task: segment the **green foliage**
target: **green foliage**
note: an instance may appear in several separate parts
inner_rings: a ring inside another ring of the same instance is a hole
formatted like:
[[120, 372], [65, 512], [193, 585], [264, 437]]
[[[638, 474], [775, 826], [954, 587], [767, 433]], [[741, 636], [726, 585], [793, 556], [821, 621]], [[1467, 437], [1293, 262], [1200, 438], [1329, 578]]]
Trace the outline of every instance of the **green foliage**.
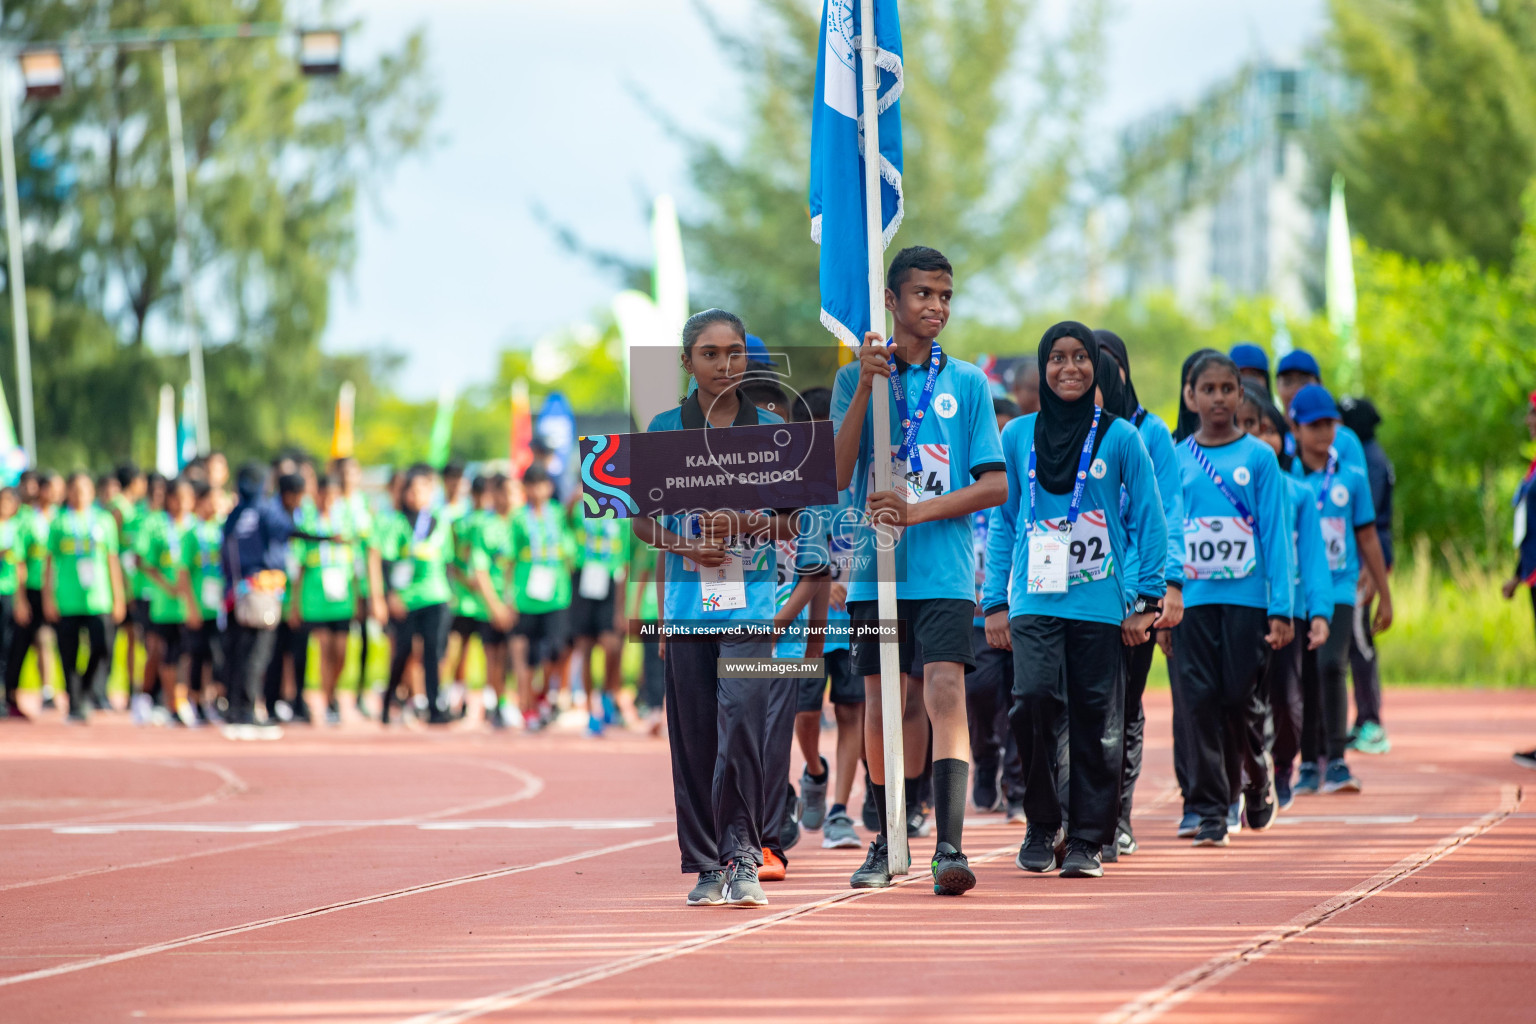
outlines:
[[[1072, 4], [1066, 26], [1053, 30], [1034, 0], [904, 0], [901, 10], [906, 61], [902, 107], [907, 215], [892, 247], [921, 243], [942, 249], [955, 264], [964, 302], [956, 310], [962, 323], [1009, 319], [1008, 309], [1021, 303], [1020, 281], [1052, 278], [1037, 266], [1023, 273], [1070, 209], [1071, 189], [1087, 167], [1081, 160], [1081, 125], [1100, 78], [1094, 68], [1102, 39], [1103, 0]], [[684, 224], [691, 261], [704, 280], [693, 292], [740, 312], [755, 332], [780, 344], [803, 345], [819, 341], [818, 249], [810, 240], [808, 205], [810, 118], [819, 28], [819, 6], [795, 0], [759, 0], [751, 34], [739, 37], [716, 31], [746, 83], [746, 145], [730, 153], [710, 137], [688, 137], [694, 185], [708, 206], [701, 216]]]
[[1476, 258], [1484, 266], [1507, 266], [1522, 220], [1521, 193], [1536, 174], [1536, 1], [1519, 0], [1332, 0], [1331, 56], [1340, 71], [1358, 86], [1358, 105], [1338, 120], [1326, 147], [1332, 170], [1342, 171], [1348, 180], [1351, 220], [1373, 245], [1420, 259]]
[[[349, 376], [364, 390], [385, 363], [356, 357], [329, 358], [319, 351], [333, 280], [352, 265], [358, 199], [401, 158], [422, 145], [435, 101], [424, 80], [425, 44], [419, 32], [371, 65], [328, 79], [304, 79], [296, 64], [291, 33], [277, 38], [178, 43], [176, 50], [190, 190], [188, 229], [199, 333], [204, 341], [213, 442], [237, 455], [266, 453], [286, 442], [327, 435], [335, 388]], [[66, 51], [68, 88], [58, 99], [24, 104], [17, 135], [30, 303], [42, 313], [32, 323], [40, 457], [45, 464], [150, 457], [153, 448], [155, 392], [162, 382], [184, 383], [187, 325], [181, 322], [182, 269], [174, 264], [175, 221], [161, 53], [120, 49]], [[5, 35], [11, 39], [54, 39], [120, 29], [291, 20], [294, 5], [278, 0], [127, 0], [83, 5], [75, 0], [24, 0], [5, 4]], [[13, 366], [14, 339], [5, 317], [0, 357]]]

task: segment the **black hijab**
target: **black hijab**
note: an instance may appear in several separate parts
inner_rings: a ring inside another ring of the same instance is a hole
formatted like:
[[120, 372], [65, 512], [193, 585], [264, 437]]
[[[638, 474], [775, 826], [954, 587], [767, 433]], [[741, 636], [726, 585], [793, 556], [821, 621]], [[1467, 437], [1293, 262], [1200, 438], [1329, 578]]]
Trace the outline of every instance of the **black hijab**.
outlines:
[[[1082, 450], [1093, 421], [1096, 402], [1092, 385], [1077, 401], [1067, 401], [1056, 394], [1047, 383], [1047, 362], [1056, 342], [1069, 336], [1081, 342], [1094, 366], [1097, 379], [1100, 351], [1099, 344], [1092, 330], [1079, 322], [1061, 322], [1047, 330], [1040, 343], [1037, 355], [1041, 382], [1040, 393], [1041, 409], [1036, 419], [1034, 435], [1038, 483], [1047, 491], [1054, 494], [1066, 494], [1072, 491]], [[1115, 415], [1107, 409], [1101, 419], [1093, 450], [1095, 456]]]
[[1209, 348], [1201, 348], [1187, 357], [1182, 366], [1179, 385], [1179, 399], [1178, 414], [1174, 438], [1177, 444], [1199, 431], [1200, 424], [1199, 415], [1185, 405], [1183, 393], [1185, 385], [1189, 383], [1188, 377], [1196, 361], [1207, 354], [1216, 353], [1216, 350]]
[[[1110, 398], [1110, 393], [1101, 381], [1099, 385], [1106, 398], [1105, 408], [1117, 415], [1130, 421], [1136, 426], [1135, 415], [1141, 404], [1136, 392], [1130, 370], [1127, 349], [1124, 341], [1116, 333], [1106, 330], [1095, 330], [1094, 333], [1100, 345], [1101, 351], [1111, 356], [1117, 364], [1118, 369], [1124, 373], [1124, 380], [1118, 384], [1124, 394], [1124, 401], [1118, 406]], [[1120, 375], [1118, 371], [1114, 376], [1118, 379]]]
[[1364, 445], [1374, 439], [1377, 427], [1383, 420], [1373, 402], [1369, 398], [1345, 396], [1338, 401], [1343, 424], [1355, 432]]

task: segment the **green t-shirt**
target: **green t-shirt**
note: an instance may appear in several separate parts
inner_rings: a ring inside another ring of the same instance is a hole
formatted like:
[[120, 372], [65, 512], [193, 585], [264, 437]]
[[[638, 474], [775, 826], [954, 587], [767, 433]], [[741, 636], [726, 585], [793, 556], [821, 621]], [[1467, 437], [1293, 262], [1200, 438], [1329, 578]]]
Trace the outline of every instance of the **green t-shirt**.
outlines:
[[626, 566], [630, 553], [632, 532], [627, 522], [616, 519], [594, 519], [584, 516], [581, 506], [577, 505], [573, 512], [573, 529], [578, 542], [576, 550], [576, 566], [579, 570], [589, 564], [600, 564], [606, 568], [610, 576], [615, 575]]
[[0, 522], [0, 596], [12, 596], [17, 592], [19, 567], [25, 558], [22, 535], [18, 515], [14, 515]]
[[486, 513], [482, 510], [472, 509], [452, 522], [450, 526], [453, 542], [453, 554], [450, 563], [462, 579], [449, 576], [456, 614], [482, 621], [488, 620], [488, 612], [483, 600], [468, 582], [476, 569], [476, 560], [479, 553], [477, 536]]
[[374, 519], [364, 496], [360, 493], [341, 499], [340, 505], [345, 511], [351, 534], [355, 539], [354, 550], [354, 565], [355, 587], [358, 596], [366, 598], [371, 592], [371, 583], [368, 572], [368, 554], [374, 547]]
[[110, 614], [114, 608], [110, 576], [110, 560], [118, 551], [117, 525], [110, 515], [93, 507], [78, 512], [67, 507], [54, 517], [48, 533], [47, 550], [54, 567], [55, 602], [61, 616]]
[[479, 557], [484, 560], [482, 567], [487, 571], [493, 591], [499, 595], [506, 595], [508, 562], [511, 552], [511, 515], [503, 516], [488, 509], [483, 515], [476, 533], [476, 541]]
[[575, 557], [575, 543], [564, 511], [557, 503], [547, 502], [536, 512], [526, 506], [515, 513], [511, 522], [510, 559], [512, 564], [516, 606], [518, 613], [537, 614], [566, 609], [571, 603], [570, 567]]
[[[639, 616], [640, 621], [654, 621], [659, 618], [655, 582], [658, 569], [658, 553], [656, 549], [644, 543], [634, 543], [633, 548], [633, 560], [629, 582], [626, 592], [630, 603], [626, 604], [626, 609], [632, 607], [635, 593], [638, 588], [640, 601]], [[643, 583], [639, 582], [642, 576], [646, 577]]]
[[[185, 558], [185, 536], [192, 531], [195, 521], [190, 515], [178, 522], [173, 520], [165, 513], [160, 513], [144, 527], [145, 555], [140, 569], [154, 569], [173, 587], [179, 584], [183, 571], [188, 570]], [[168, 624], [183, 623], [187, 620], [186, 604], [180, 594], [173, 590], [168, 591], [145, 573], [146, 595], [149, 601], [149, 616], [152, 623]]]
[[447, 564], [452, 555], [452, 538], [448, 522], [442, 515], [423, 512], [414, 521], [397, 511], [380, 531], [385, 536], [379, 541], [383, 558], [389, 563], [388, 584], [408, 610], [449, 602], [451, 597], [447, 574]]
[[49, 527], [56, 513], [53, 509], [40, 511], [30, 506], [23, 506], [17, 513], [19, 538], [26, 551], [27, 589], [41, 591], [44, 585]]
[[355, 565], [354, 550], [356, 546], [350, 512], [338, 503], [324, 516], [315, 508], [302, 509], [298, 524], [305, 532], [337, 536], [337, 541], [294, 540], [300, 571], [298, 594], [300, 617], [307, 623], [351, 621], [356, 607]]
[[129, 596], [133, 598], [145, 597], [148, 582], [138, 570], [138, 561], [146, 555], [147, 527], [151, 514], [146, 502], [134, 503], [120, 496], [114, 503], [114, 507], [123, 518], [118, 540], [122, 561], [122, 569]]
[[216, 617], [223, 608], [224, 583], [221, 562], [221, 550], [223, 542], [223, 522], [216, 519], [209, 521], [197, 520], [182, 535], [182, 562], [190, 573], [192, 586], [202, 614], [207, 620]]

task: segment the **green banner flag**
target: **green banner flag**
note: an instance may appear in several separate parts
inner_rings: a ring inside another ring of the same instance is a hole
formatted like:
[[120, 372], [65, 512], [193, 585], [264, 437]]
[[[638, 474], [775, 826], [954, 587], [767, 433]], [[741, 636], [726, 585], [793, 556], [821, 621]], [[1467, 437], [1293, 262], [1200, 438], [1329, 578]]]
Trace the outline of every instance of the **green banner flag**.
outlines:
[[453, 388], [445, 386], [440, 394], [436, 415], [430, 435], [428, 463], [440, 471], [450, 462], [451, 450], [452, 428], [456, 402], [456, 396]]

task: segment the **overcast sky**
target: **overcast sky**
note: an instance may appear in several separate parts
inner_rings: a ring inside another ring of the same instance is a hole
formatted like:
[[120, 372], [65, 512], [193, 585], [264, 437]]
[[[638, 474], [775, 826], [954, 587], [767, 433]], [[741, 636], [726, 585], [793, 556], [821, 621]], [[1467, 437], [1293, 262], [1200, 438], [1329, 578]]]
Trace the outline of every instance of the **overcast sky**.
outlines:
[[[686, 212], [692, 200], [680, 149], [632, 97], [638, 88], [686, 127], [733, 136], [740, 109], [737, 79], [713, 45], [690, 0], [351, 0], [366, 21], [363, 36], [348, 41], [349, 54], [358, 61], [421, 25], [427, 32], [433, 78], [442, 98], [436, 128], [441, 141], [427, 156], [406, 162], [362, 216], [359, 259], [352, 278], [338, 287], [325, 343], [332, 352], [388, 347], [409, 357], [396, 385], [413, 397], [433, 396], [443, 384], [468, 385], [492, 373], [498, 351], [600, 313], [617, 289], [613, 279], [563, 251], [533, 213], [536, 206], [607, 248], [642, 257], [648, 253], [646, 197], [671, 191]], [[1096, 120], [1106, 129], [1172, 103], [1186, 102], [1251, 57], [1293, 60], [1323, 27], [1325, 0], [1117, 0], [1108, 35], [1105, 98]], [[741, 23], [751, 0], [704, 0], [725, 23]]]

